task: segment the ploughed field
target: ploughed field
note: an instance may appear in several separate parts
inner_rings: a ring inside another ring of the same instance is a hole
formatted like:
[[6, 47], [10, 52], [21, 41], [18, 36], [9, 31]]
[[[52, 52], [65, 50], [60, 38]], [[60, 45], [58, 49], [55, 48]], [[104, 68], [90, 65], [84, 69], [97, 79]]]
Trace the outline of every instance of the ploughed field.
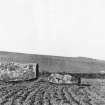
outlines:
[[52, 83], [48, 81], [43, 79], [38, 79], [40, 80], [25, 81], [14, 83], [5, 83], [1, 81], [0, 84], [0, 105], [105, 105], [105, 80], [103, 79], [84, 79], [82, 82], [86, 84], [90, 84], [90, 86], [81, 85], [79, 86], [76, 84], [62, 84]]

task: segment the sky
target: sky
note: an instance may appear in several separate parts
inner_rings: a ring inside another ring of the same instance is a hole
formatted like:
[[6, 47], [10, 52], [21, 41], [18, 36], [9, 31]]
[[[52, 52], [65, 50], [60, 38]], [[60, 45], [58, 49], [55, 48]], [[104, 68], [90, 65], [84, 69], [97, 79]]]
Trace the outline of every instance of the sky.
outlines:
[[0, 0], [0, 50], [3, 51], [18, 52], [29, 53], [38, 54], [53, 55], [62, 56], [75, 57], [80, 56], [98, 59], [102, 59], [105, 60], [105, 1], [103, 0]]

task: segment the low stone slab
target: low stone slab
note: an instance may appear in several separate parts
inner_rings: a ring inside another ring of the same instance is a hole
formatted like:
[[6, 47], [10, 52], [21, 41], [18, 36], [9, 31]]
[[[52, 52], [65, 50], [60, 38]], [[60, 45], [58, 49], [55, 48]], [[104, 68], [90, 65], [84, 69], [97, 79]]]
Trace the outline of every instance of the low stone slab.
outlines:
[[0, 80], [5, 81], [15, 81], [24, 80], [28, 80], [34, 78], [36, 78], [36, 69], [38, 69], [37, 66], [38, 68], [38, 64], [34, 63], [23, 63], [25, 64], [13, 62], [8, 62], [10, 63], [0, 63]]
[[73, 83], [75, 81], [72, 81], [72, 78], [74, 78], [70, 75], [63, 75], [55, 73], [56, 74], [51, 74], [48, 79], [50, 81], [48, 82], [59, 83]]

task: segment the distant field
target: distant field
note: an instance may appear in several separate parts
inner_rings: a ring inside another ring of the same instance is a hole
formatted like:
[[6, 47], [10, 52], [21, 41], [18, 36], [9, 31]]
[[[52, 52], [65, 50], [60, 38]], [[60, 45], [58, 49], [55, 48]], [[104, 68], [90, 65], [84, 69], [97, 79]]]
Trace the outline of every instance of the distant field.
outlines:
[[68, 57], [52, 56], [45, 55], [29, 54], [18, 53], [8, 52], [0, 52], [0, 62], [9, 61], [23, 62], [27, 62], [32, 63], [30, 62], [34, 63], [34, 62], [39, 64], [40, 70], [41, 71], [57, 72], [63, 72], [78, 73], [99, 73], [101, 71], [105, 71], [105, 61], [98, 60], [89, 58], [81, 57]]

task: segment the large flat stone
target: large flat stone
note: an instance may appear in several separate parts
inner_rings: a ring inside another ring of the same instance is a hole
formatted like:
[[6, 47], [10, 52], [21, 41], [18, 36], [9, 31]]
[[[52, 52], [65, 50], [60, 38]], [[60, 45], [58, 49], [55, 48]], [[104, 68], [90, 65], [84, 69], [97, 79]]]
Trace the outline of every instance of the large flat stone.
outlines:
[[0, 80], [9, 81], [13, 81], [24, 80], [28, 80], [34, 78], [36, 78], [36, 70], [37, 64], [35, 63], [23, 63], [25, 64], [13, 62], [8, 62], [10, 63], [0, 63]]

